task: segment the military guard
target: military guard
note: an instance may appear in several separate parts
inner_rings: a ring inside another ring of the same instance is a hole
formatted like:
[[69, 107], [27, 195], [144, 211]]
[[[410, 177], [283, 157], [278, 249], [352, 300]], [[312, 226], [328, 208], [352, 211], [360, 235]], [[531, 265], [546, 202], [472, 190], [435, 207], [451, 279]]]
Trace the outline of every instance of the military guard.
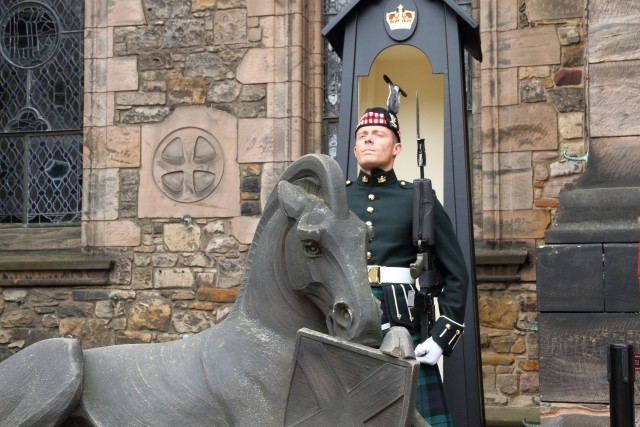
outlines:
[[408, 329], [416, 346], [415, 355], [421, 366], [416, 397], [416, 410], [433, 426], [449, 426], [451, 422], [441, 377], [436, 364], [442, 355], [450, 356], [464, 329], [464, 317], [468, 280], [467, 268], [450, 220], [439, 201], [434, 197], [433, 216], [435, 236], [434, 254], [441, 279], [435, 288], [430, 289], [426, 301], [436, 296], [440, 314], [430, 327], [427, 336], [421, 336], [420, 322], [428, 321], [420, 314], [428, 309], [430, 317], [433, 313], [418, 296], [425, 292], [413, 278], [409, 266], [416, 261], [416, 248], [412, 242], [413, 183], [398, 179], [393, 168], [396, 157], [402, 150], [397, 112], [378, 107], [366, 109], [357, 125], [354, 152], [360, 171], [356, 181], [347, 181], [347, 194], [350, 209], [367, 224], [370, 232], [366, 255], [372, 292], [381, 302], [383, 313], [382, 326], [383, 332], [394, 326], [403, 326]]

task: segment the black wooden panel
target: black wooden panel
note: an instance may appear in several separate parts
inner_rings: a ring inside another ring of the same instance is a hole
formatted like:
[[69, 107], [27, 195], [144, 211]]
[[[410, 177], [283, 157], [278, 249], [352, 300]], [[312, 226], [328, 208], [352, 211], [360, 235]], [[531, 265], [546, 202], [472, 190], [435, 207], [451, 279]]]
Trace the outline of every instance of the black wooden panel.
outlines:
[[638, 280], [638, 243], [632, 244], [604, 244], [604, 275], [605, 309], [608, 312], [640, 312], [640, 290]]
[[[539, 313], [538, 318], [539, 333], [540, 389], [541, 400], [547, 402], [556, 402], [607, 403], [609, 399], [609, 385], [607, 377], [607, 353], [609, 344], [633, 344], [637, 354], [640, 341], [640, 316], [635, 314], [617, 313]], [[636, 404], [640, 403], [639, 383], [635, 382]]]
[[537, 295], [539, 312], [604, 312], [604, 287], [602, 277], [602, 244], [560, 244], [542, 246], [536, 249]]

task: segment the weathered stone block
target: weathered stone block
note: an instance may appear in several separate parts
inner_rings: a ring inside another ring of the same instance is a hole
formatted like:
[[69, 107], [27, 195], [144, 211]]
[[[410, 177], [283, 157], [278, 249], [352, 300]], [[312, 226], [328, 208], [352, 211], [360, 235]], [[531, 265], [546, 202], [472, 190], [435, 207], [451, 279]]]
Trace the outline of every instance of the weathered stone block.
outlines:
[[171, 318], [171, 307], [167, 300], [156, 297], [147, 297], [138, 299], [128, 312], [128, 323], [131, 328], [135, 330], [141, 330], [145, 329], [166, 331]]
[[180, 300], [191, 300], [195, 299], [195, 292], [191, 291], [176, 291], [171, 294], [171, 299], [175, 301]]
[[187, 268], [159, 268], [154, 271], [154, 288], [188, 288], [192, 287], [194, 280], [193, 272]]
[[232, 9], [228, 10], [219, 10], [214, 16], [214, 44], [218, 45], [222, 44], [229, 45], [227, 44], [245, 43], [247, 36], [247, 13], [246, 9]]
[[582, 83], [582, 70], [574, 70], [562, 69], [554, 74], [553, 78], [554, 82], [557, 86], [574, 85], [578, 85]]
[[[513, 30], [498, 33], [498, 56], [496, 65], [500, 68], [507, 68], [525, 66], [538, 66], [546, 64], [559, 64], [560, 60], [560, 45], [556, 31], [554, 26], [537, 26], [532, 28]], [[483, 65], [483, 68], [492, 64]]]
[[640, 312], [640, 279], [638, 267], [639, 263], [639, 258], [638, 244], [633, 243], [623, 244], [608, 243], [603, 245], [604, 251], [604, 260], [603, 273], [605, 296], [605, 310], [608, 312], [631, 312], [635, 313]]
[[[483, 31], [503, 31], [517, 28], [519, 11], [516, 2], [509, 0], [481, 0], [480, 5], [480, 10], [483, 12], [480, 16], [480, 29]], [[494, 8], [500, 11], [500, 13], [492, 13]]]
[[165, 118], [170, 113], [170, 109], [167, 107], [134, 107], [120, 113], [120, 122], [124, 124], [141, 124], [158, 122]]
[[262, 0], [246, 0], [247, 14], [249, 16], [268, 16], [274, 14], [274, 4], [270, 2], [266, 2]]
[[[166, 50], [156, 50], [158, 51], [144, 52], [140, 52], [138, 55], [138, 66], [140, 71], [167, 69], [173, 68], [174, 65], [172, 60], [170, 51]], [[143, 82], [143, 85], [150, 83], [148, 82]]]
[[[544, 103], [535, 103], [531, 104], [524, 104], [502, 107], [498, 109], [500, 129], [498, 139], [500, 146], [498, 151], [508, 152], [513, 151], [552, 150], [557, 149], [557, 123], [556, 112], [552, 105]], [[490, 120], [490, 115], [483, 114], [482, 120], [486, 122], [481, 125], [486, 132], [494, 132], [493, 126], [486, 121]], [[490, 145], [495, 142], [488, 134], [484, 139], [483, 152], [493, 151]], [[532, 123], [530, 117], [537, 117], [536, 121]]]
[[108, 7], [107, 12], [108, 10], [107, 22], [110, 27], [137, 25], [144, 25], [146, 21], [143, 9], [143, 1], [119, 0], [111, 0], [107, 3]]
[[217, 82], [209, 86], [207, 93], [207, 101], [218, 103], [225, 103], [232, 102], [237, 99], [240, 93], [241, 86], [238, 82], [234, 80], [230, 81], [226, 80], [219, 83]]
[[585, 94], [583, 88], [565, 87], [550, 89], [547, 93], [548, 99], [556, 108], [558, 112], [563, 113], [578, 111], [585, 111]]
[[118, 247], [139, 246], [141, 241], [141, 236], [140, 229], [136, 222], [129, 220], [122, 220], [120, 221], [94, 221], [89, 223], [83, 224], [85, 231], [84, 235], [91, 241], [94, 247]]
[[528, 0], [526, 4], [527, 13], [529, 20], [533, 22], [551, 20], [562, 20], [572, 18], [581, 18], [583, 15], [583, 11], [584, 5], [582, 0]]
[[562, 67], [571, 68], [585, 65], [584, 50], [584, 46], [581, 42], [579, 44], [567, 46], [562, 49], [562, 56], [561, 65]]
[[205, 252], [203, 251], [198, 251], [189, 262], [189, 266], [194, 267], [213, 267], [215, 264], [215, 259]]
[[539, 312], [565, 312], [586, 311], [599, 312], [604, 310], [604, 286], [602, 272], [602, 245], [596, 244], [585, 245], [571, 244], [564, 245], [547, 245], [539, 247], [536, 252], [536, 260], [538, 307]]
[[109, 299], [109, 292], [102, 290], [73, 290], [72, 293], [72, 299], [75, 301], [87, 301]]
[[215, 322], [213, 313], [208, 311], [197, 311], [190, 311], [178, 313], [174, 313], [172, 320], [172, 324], [176, 332], [181, 333], [198, 333], [214, 325]]
[[138, 89], [137, 57], [115, 57], [107, 59], [106, 87], [109, 92], [125, 91]]
[[191, 10], [194, 11], [199, 11], [214, 8], [216, 4], [216, 0], [192, 0], [191, 3]]
[[109, 299], [105, 301], [100, 301], [96, 302], [95, 311], [95, 316], [99, 318], [105, 318], [109, 319], [114, 317], [115, 312], [114, 305]]
[[4, 313], [3, 317], [0, 320], [0, 326], [4, 328], [27, 327], [33, 326], [35, 321], [33, 313], [30, 309], [24, 308], [21, 309]]
[[213, 237], [209, 243], [206, 250], [209, 253], [219, 254], [223, 254], [232, 251], [238, 251], [238, 241], [232, 237]]
[[[613, 1], [603, 1], [589, 2], [588, 12], [589, 20], [588, 30], [589, 62], [594, 63], [613, 62], [640, 59], [640, 51], [637, 47], [639, 42], [640, 26], [640, 11], [635, 0], [617, 0]], [[619, 65], [631, 72], [630, 66]]]
[[[203, 40], [205, 40], [205, 25], [203, 19], [177, 19], [175, 20], [168, 20], [163, 27], [162, 44], [162, 48], [179, 48], [188, 47], [196, 45], [201, 45]], [[182, 3], [186, 5], [188, 3]]]
[[58, 314], [60, 318], [71, 317], [84, 317], [92, 315], [94, 310], [94, 305], [90, 303], [78, 302], [73, 302], [63, 301], [58, 308]]
[[78, 339], [82, 337], [82, 331], [85, 323], [87, 319], [81, 318], [65, 318], [60, 320], [58, 331], [61, 337], [73, 337]]
[[517, 305], [513, 299], [506, 297], [491, 297], [484, 295], [479, 297], [478, 306], [478, 312], [480, 325], [487, 327], [494, 328], [511, 330], [518, 317]]
[[117, 219], [118, 215], [119, 185], [118, 169], [111, 168], [109, 169], [93, 169], [84, 171], [87, 181], [91, 183], [93, 191], [91, 196], [92, 200], [88, 207], [83, 210], [83, 219], [86, 220], [108, 221]]
[[220, 303], [234, 303], [238, 295], [238, 291], [232, 289], [212, 288], [205, 288], [197, 290], [197, 297], [199, 300], [210, 301]]
[[561, 46], [565, 46], [575, 44], [580, 42], [581, 38], [580, 27], [572, 25], [565, 25], [567, 26], [562, 26], [558, 28], [558, 34]]
[[187, 17], [191, 11], [190, 2], [165, 0], [155, 0], [146, 2], [146, 9], [149, 19], [159, 20], [162, 19], [174, 19]]
[[116, 344], [133, 344], [150, 343], [153, 338], [153, 334], [146, 332], [126, 331], [122, 331], [117, 334], [116, 340]]
[[191, 78], [186, 78], [171, 80], [168, 85], [168, 101], [172, 104], [203, 104], [206, 99], [206, 91], [207, 85], [204, 77], [193, 77]]
[[568, 140], [569, 139], [573, 139], [582, 138], [584, 134], [584, 113], [580, 112], [572, 112], [570, 113], [565, 113], [559, 114], [558, 121], [559, 132], [562, 139]]
[[259, 218], [237, 217], [232, 219], [231, 224], [231, 233], [236, 240], [241, 244], [251, 244], [255, 233], [255, 231], [259, 222]]
[[623, 136], [640, 135], [640, 110], [636, 107], [640, 101], [640, 91], [631, 90], [630, 82], [640, 82], [640, 60], [591, 64], [589, 71], [589, 94], [590, 106], [589, 111], [591, 136], [596, 137]]
[[544, 89], [543, 82], [539, 80], [525, 80], [520, 82], [519, 86], [520, 100], [524, 103], [541, 102], [546, 100], [546, 97]]
[[550, 213], [546, 210], [537, 209], [527, 210], [500, 211], [499, 216], [490, 211], [483, 212], [483, 226], [488, 236], [495, 232], [504, 239], [531, 239], [542, 238], [550, 222]]
[[116, 104], [125, 106], [144, 105], [164, 105], [166, 101], [166, 95], [161, 92], [147, 92], [149, 93], [135, 91], [137, 92], [119, 92], [115, 94], [115, 98]]
[[533, 172], [530, 152], [515, 152], [511, 153], [499, 153], [499, 171], [495, 171], [493, 159], [495, 154], [483, 154], [483, 169], [484, 173], [483, 188], [483, 205], [485, 209], [496, 210], [531, 209], [533, 202], [533, 192], [530, 183], [532, 182]]
[[164, 243], [169, 250], [176, 252], [192, 252], [200, 248], [201, 230], [199, 226], [195, 225], [191, 225], [187, 226], [183, 224], [171, 223], [169, 224], [165, 224], [163, 237], [164, 239]]
[[275, 68], [274, 59], [274, 53], [273, 49], [255, 48], [247, 51], [236, 71], [236, 76], [237, 80], [244, 84], [272, 83], [274, 79]]
[[551, 176], [554, 177], [572, 175], [576, 174], [581, 172], [581, 164], [576, 161], [567, 160], [563, 159], [550, 165]]
[[209, 52], [201, 52], [188, 55], [185, 62], [185, 66], [184, 75], [188, 77], [210, 77], [216, 80], [223, 79], [228, 70], [223, 60], [217, 54]]
[[153, 287], [153, 269], [149, 266], [139, 267], [137, 266], [133, 268], [132, 275], [132, 287], [135, 289], [148, 289]]
[[173, 253], [158, 253], [152, 255], [152, 265], [155, 267], [174, 267], [178, 261], [180, 255]]

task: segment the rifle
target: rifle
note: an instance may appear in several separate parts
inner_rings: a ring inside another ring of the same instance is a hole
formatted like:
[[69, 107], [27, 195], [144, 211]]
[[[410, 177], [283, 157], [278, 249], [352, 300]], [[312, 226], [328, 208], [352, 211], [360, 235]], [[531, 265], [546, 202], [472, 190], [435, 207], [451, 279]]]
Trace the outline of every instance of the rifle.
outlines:
[[434, 207], [435, 203], [431, 180], [424, 177], [424, 168], [426, 164], [425, 141], [420, 135], [419, 106], [418, 94], [416, 91], [417, 162], [420, 172], [420, 178], [413, 181], [413, 216], [412, 241], [417, 250], [416, 262], [410, 265], [411, 276], [416, 280], [417, 290], [414, 307], [418, 309], [421, 319], [421, 336], [424, 341], [428, 338], [429, 332], [435, 321], [435, 311], [434, 298], [442, 289], [439, 282], [439, 273], [436, 267], [434, 252], [435, 239], [434, 220]]

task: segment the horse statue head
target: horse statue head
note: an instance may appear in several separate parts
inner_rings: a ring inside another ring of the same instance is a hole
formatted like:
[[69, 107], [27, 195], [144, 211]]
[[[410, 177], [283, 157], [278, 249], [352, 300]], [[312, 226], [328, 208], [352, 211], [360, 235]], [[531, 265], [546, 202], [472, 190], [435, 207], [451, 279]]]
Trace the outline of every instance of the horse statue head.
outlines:
[[324, 155], [306, 155], [292, 163], [280, 178], [267, 202], [250, 250], [241, 293], [233, 310], [239, 314], [253, 318], [262, 324], [287, 334], [295, 333], [299, 328], [306, 327], [351, 341], [377, 347], [381, 341], [379, 306], [371, 294], [366, 271], [366, 249], [367, 229], [363, 222], [348, 209], [344, 181], [341, 169], [333, 159]]

